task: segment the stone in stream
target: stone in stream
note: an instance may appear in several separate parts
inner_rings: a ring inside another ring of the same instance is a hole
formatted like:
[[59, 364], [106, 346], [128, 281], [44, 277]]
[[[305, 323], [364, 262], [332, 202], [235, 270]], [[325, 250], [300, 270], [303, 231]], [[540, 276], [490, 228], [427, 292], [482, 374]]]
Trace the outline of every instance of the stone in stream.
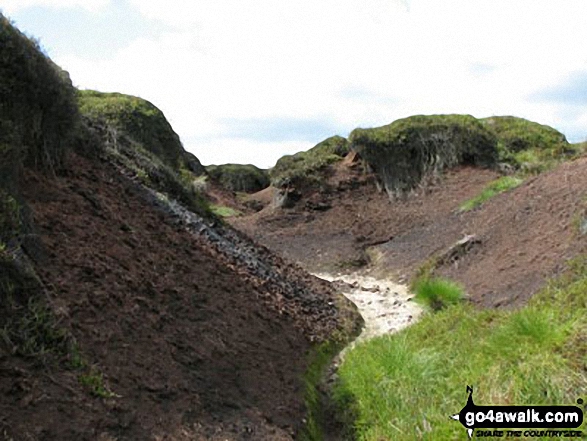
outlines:
[[378, 292], [380, 291], [380, 287], [376, 285], [377, 286], [369, 287], [361, 286], [361, 288], [359, 288], [363, 291], [370, 292]]

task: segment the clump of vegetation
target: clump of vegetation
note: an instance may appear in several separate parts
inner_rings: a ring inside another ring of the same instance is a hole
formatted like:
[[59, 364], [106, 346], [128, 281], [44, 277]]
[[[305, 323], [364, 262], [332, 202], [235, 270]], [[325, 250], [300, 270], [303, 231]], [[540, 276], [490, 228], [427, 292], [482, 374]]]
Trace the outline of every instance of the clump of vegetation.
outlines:
[[[587, 257], [583, 256], [570, 263], [568, 273], [549, 284], [524, 307], [518, 310], [479, 310], [466, 303], [457, 303], [433, 314], [425, 314], [420, 321], [398, 333], [374, 339], [358, 345], [347, 353], [339, 371], [339, 381], [335, 388], [335, 398], [351, 408], [356, 439], [367, 440], [391, 439], [402, 440], [425, 439], [455, 439], [464, 435], [462, 426], [447, 417], [462, 408], [466, 401], [465, 385], [474, 384], [476, 404], [488, 405], [573, 405], [579, 397], [584, 397], [587, 374], [587, 329], [584, 318], [587, 313]], [[585, 424], [579, 430], [585, 430]]]
[[320, 186], [324, 180], [324, 171], [332, 164], [339, 161], [351, 150], [348, 142], [345, 138], [338, 136], [333, 136], [323, 141], [307, 151], [285, 156], [279, 159], [276, 164], [270, 171], [270, 176], [272, 185], [278, 188], [290, 184], [297, 187], [313, 187]]
[[74, 89], [67, 73], [54, 64], [42, 51], [37, 42], [28, 38], [14, 27], [7, 18], [0, 13], [0, 93], [0, 185], [7, 185], [14, 178], [21, 164], [26, 163], [44, 168], [57, 169], [61, 164], [64, 153], [72, 139], [78, 122], [78, 112]]
[[217, 216], [224, 218], [240, 216], [242, 214], [241, 212], [237, 210], [227, 206], [215, 205], [211, 205], [210, 208], [213, 213]]
[[137, 97], [116, 93], [105, 93], [89, 90], [78, 91], [78, 100], [81, 113], [88, 118], [94, 121], [100, 121], [107, 124], [112, 136], [116, 137], [117, 132], [122, 132], [137, 142], [146, 150], [152, 153], [173, 169], [177, 170], [186, 169], [197, 175], [203, 174], [205, 170], [195, 156], [185, 151], [178, 136], [174, 131], [162, 112], [158, 108], [148, 101]]
[[26, 357], [34, 357], [44, 361], [50, 355], [64, 356], [69, 352], [70, 339], [66, 331], [56, 325], [53, 315], [49, 309], [38, 300], [31, 297], [25, 306], [17, 305], [15, 299], [8, 299], [7, 312], [9, 314], [6, 318], [0, 331], [0, 340], [10, 353]]
[[72, 345], [72, 340], [66, 331], [59, 326], [54, 316], [43, 300], [38, 294], [42, 291], [41, 284], [32, 269], [24, 266], [24, 262], [19, 262], [13, 254], [20, 252], [3, 248], [0, 252], [0, 304], [0, 346], [6, 353], [33, 359], [39, 363], [44, 363], [53, 358], [61, 358], [67, 355]]
[[418, 282], [422, 280], [430, 279], [433, 275], [436, 270], [441, 264], [441, 258], [437, 255], [432, 255], [418, 267], [414, 275], [410, 284], [410, 290], [415, 293]]
[[206, 170], [209, 176], [217, 182], [223, 187], [234, 192], [238, 192], [253, 193], [267, 188], [270, 184], [269, 175], [267, 171], [250, 164], [225, 164], [223, 165], [215, 165], [207, 166]]
[[92, 368], [89, 372], [82, 374], [78, 377], [80, 384], [88, 390], [93, 396], [101, 398], [112, 398], [118, 396], [110, 390], [106, 385], [102, 372], [101, 372], [94, 368]]
[[572, 157], [579, 150], [572, 145], [568, 143], [564, 135], [552, 127], [540, 124], [521, 118], [509, 116], [497, 116], [479, 120], [498, 137], [499, 162], [510, 164], [515, 169], [527, 174], [535, 174], [546, 170], [565, 159]]
[[349, 138], [352, 146], [376, 173], [390, 196], [400, 195], [415, 188], [427, 176], [460, 164], [468, 164], [482, 166], [494, 166], [498, 160], [496, 136], [475, 118], [469, 115], [435, 115], [429, 116], [419, 115], [395, 121], [387, 126], [369, 129], [354, 129]]
[[460, 212], [469, 211], [480, 206], [486, 201], [498, 194], [508, 191], [520, 185], [524, 181], [520, 178], [511, 176], [504, 176], [488, 184], [479, 195], [467, 201], [460, 206]]
[[0, 189], [0, 243], [5, 245], [19, 233], [21, 229], [21, 209], [14, 196], [1, 188]]
[[464, 293], [462, 287], [453, 281], [441, 278], [430, 278], [426, 277], [420, 279], [414, 284], [415, 300], [419, 303], [435, 311], [438, 311], [450, 305], [456, 304], [464, 299]]
[[535, 149], [544, 151], [551, 150], [558, 148], [564, 148], [568, 143], [564, 135], [555, 129], [551, 127], [527, 120], [522, 118], [510, 116], [495, 116], [479, 120], [497, 134], [500, 145], [501, 143], [500, 153], [507, 152], [517, 153], [524, 150]]

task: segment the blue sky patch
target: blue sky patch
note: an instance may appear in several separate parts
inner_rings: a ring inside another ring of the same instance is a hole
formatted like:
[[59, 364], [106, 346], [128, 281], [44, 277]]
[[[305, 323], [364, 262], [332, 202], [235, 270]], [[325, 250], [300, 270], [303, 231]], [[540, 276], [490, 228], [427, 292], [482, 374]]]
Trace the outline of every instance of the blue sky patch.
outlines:
[[147, 19], [133, 6], [125, 0], [114, 0], [109, 7], [94, 13], [80, 7], [62, 8], [55, 8], [40, 6], [34, 6], [19, 11], [10, 17], [16, 24], [20, 30], [32, 37], [39, 38], [42, 47], [51, 57], [72, 56], [91, 58], [108, 58], [115, 52], [127, 46], [133, 41], [139, 38], [155, 38], [166, 29], [165, 25]]
[[314, 119], [304, 119], [273, 117], [268, 118], [261, 118], [243, 119], [229, 118], [221, 120], [225, 126], [225, 128], [222, 133], [224, 137], [233, 138], [243, 138], [261, 142], [311, 141], [319, 142], [328, 137], [335, 135], [338, 131], [336, 127], [326, 120]]
[[535, 101], [543, 101], [573, 105], [579, 105], [583, 106], [587, 105], [587, 71], [580, 71], [572, 73], [568, 76], [567, 80], [554, 86], [542, 90], [531, 95], [531, 99]]

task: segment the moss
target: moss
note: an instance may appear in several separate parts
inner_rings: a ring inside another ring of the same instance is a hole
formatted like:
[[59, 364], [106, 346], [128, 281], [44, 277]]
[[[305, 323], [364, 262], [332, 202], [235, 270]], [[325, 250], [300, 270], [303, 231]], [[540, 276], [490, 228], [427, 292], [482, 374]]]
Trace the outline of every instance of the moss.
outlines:
[[256, 192], [268, 187], [270, 183], [268, 172], [253, 165], [233, 164], [226, 164], [222, 165], [212, 165], [205, 168], [210, 177], [220, 184], [223, 187], [231, 191], [251, 193]]
[[345, 138], [338, 136], [333, 136], [321, 142], [309, 150], [304, 152], [300, 152], [293, 155], [287, 155], [279, 159], [276, 164], [270, 171], [271, 184], [279, 188], [284, 185], [291, 184], [297, 187], [317, 187], [324, 183], [326, 171], [329, 165], [339, 161], [351, 150], [348, 142]]
[[303, 378], [305, 389], [305, 403], [307, 412], [305, 421], [305, 425], [298, 437], [299, 440], [306, 441], [319, 441], [324, 439], [324, 429], [326, 425], [328, 417], [329, 398], [321, 388], [323, 382], [328, 369], [336, 355], [339, 353], [343, 346], [335, 341], [330, 341], [318, 345], [311, 349], [307, 357], [308, 363], [308, 367]]
[[386, 126], [369, 129], [354, 129], [349, 138], [352, 146], [377, 174], [390, 196], [401, 194], [414, 188], [427, 176], [460, 164], [467, 164], [481, 166], [491, 166], [497, 163], [498, 158], [497, 147], [497, 136], [471, 115], [434, 115], [430, 116], [418, 115], [396, 121]]

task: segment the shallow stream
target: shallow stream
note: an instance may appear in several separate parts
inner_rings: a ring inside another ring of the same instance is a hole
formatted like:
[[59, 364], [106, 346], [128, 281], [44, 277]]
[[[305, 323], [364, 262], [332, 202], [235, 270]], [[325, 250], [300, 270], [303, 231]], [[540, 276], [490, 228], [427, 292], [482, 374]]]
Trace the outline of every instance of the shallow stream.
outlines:
[[416, 321], [422, 312], [422, 308], [412, 300], [413, 296], [408, 291], [407, 286], [388, 280], [375, 278], [371, 276], [359, 273], [347, 275], [314, 274], [318, 277], [331, 282], [348, 298], [355, 303], [364, 319], [365, 325], [361, 335], [355, 340], [354, 344], [375, 337], [396, 332], [408, 326]]

